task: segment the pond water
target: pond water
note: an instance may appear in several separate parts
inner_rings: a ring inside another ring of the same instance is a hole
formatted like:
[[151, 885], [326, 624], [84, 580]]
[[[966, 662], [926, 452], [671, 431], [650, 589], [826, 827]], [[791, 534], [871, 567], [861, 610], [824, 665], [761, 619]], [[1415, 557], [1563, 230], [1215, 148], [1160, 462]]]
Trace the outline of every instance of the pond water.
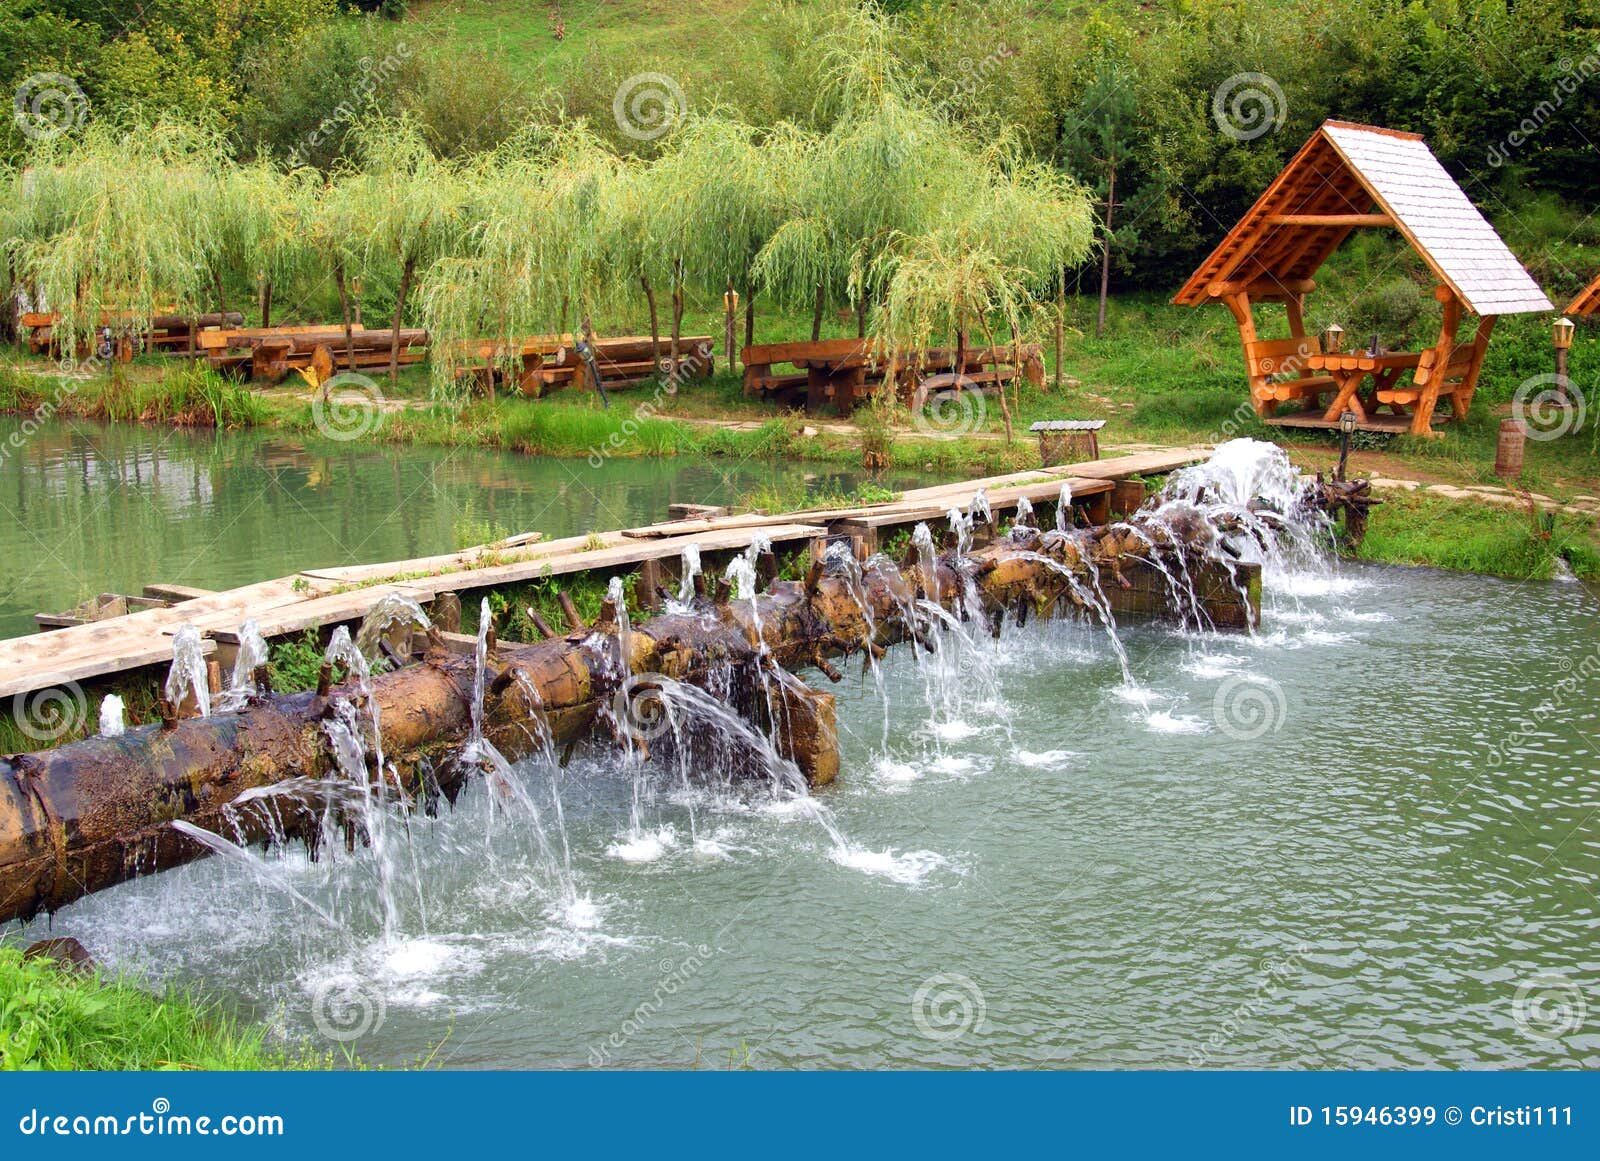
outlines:
[[[32, 632], [34, 612], [61, 612], [102, 591], [139, 594], [146, 583], [174, 583], [221, 590], [310, 568], [403, 559], [450, 551], [516, 532], [540, 530], [551, 539], [666, 520], [671, 502], [726, 504], [764, 483], [807, 484], [814, 490], [849, 490], [858, 476], [834, 466], [792, 461], [616, 458], [595, 469], [586, 460], [537, 457], [467, 448], [380, 447], [252, 432], [217, 432], [55, 420], [23, 439], [21, 419], [0, 416], [0, 557], [9, 563], [0, 580], [0, 638]], [[903, 488], [926, 481], [891, 477], [885, 486]]]
[[[1161, 626], [1122, 629], [1135, 684], [1126, 684], [1104, 633], [1071, 623], [1034, 623], [923, 663], [892, 649], [879, 686], [854, 667], [838, 690], [845, 749], [841, 781], [818, 794], [849, 844], [842, 849], [804, 802], [685, 786], [672, 770], [643, 770], [643, 836], [628, 831], [636, 769], [605, 748], [582, 752], [565, 771], [524, 762], [513, 776], [546, 807], [558, 784], [582, 915], [554, 898], [529, 828], [477, 781], [442, 818], [406, 821], [395, 920], [385, 936], [370, 851], [311, 864], [297, 848], [269, 855], [262, 870], [219, 857], [104, 892], [16, 934], [77, 936], [107, 962], [226, 997], [294, 1041], [347, 1046], [369, 1064], [458, 1067], [874, 1067], [878, 1066], [1371, 1068], [1600, 1067], [1600, 914], [1600, 783], [1597, 601], [1582, 587], [1370, 566], [1271, 572], [1259, 635], [1182, 634]], [[335, 918], [331, 927], [285, 887]]]

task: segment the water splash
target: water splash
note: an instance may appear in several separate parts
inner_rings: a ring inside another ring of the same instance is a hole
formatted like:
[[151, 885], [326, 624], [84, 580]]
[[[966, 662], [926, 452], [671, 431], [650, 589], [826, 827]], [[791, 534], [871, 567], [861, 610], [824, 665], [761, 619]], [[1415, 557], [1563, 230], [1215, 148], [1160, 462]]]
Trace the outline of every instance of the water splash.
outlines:
[[107, 694], [103, 700], [99, 712], [99, 734], [103, 737], [119, 737], [125, 734], [124, 705], [122, 698], [115, 694]]
[[181, 706], [192, 694], [200, 717], [209, 717], [211, 710], [210, 692], [207, 661], [199, 632], [192, 624], [184, 624], [175, 632], [173, 640], [173, 660], [164, 688], [167, 701], [175, 709]]
[[356, 646], [369, 661], [377, 659], [381, 640], [393, 630], [401, 626], [409, 625], [424, 632], [431, 628], [431, 621], [418, 602], [404, 594], [391, 592], [380, 598], [371, 608], [359, 627], [355, 639]]
[[1055, 516], [1055, 527], [1058, 532], [1065, 533], [1071, 529], [1073, 522], [1073, 511], [1072, 502], [1073, 494], [1070, 480], [1062, 480]]

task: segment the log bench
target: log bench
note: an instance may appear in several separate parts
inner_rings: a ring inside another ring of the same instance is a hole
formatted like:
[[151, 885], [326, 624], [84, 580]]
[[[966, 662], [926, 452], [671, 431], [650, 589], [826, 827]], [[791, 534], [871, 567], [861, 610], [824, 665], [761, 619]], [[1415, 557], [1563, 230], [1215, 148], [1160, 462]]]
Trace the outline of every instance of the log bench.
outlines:
[[[472, 340], [457, 346], [456, 380], [466, 380], [475, 391], [488, 394], [513, 387], [525, 396], [537, 398], [554, 388], [568, 386], [593, 390], [603, 383], [607, 391], [657, 381], [670, 357], [671, 339], [659, 339], [660, 362], [656, 359], [657, 341], [648, 336], [621, 336], [594, 340], [593, 353], [599, 384], [578, 349], [579, 337], [571, 334], [524, 337], [505, 343], [489, 340]], [[679, 379], [705, 379], [713, 373], [712, 336], [696, 335], [679, 337]]]
[[[279, 383], [291, 370], [316, 367], [322, 380], [339, 371], [388, 368], [395, 331], [352, 328], [347, 339], [344, 327], [298, 326], [242, 329], [210, 329], [199, 332], [198, 343], [212, 369], [268, 383]], [[421, 329], [402, 329], [399, 333], [398, 365], [405, 366], [421, 362], [427, 355], [428, 331]]]

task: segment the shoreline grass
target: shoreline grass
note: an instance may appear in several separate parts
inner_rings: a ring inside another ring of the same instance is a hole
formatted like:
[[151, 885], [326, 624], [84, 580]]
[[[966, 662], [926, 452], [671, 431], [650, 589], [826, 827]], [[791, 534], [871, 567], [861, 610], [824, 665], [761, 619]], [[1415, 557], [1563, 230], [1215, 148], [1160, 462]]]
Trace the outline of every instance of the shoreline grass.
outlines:
[[0, 1070], [295, 1070], [331, 1068], [331, 1058], [281, 1052], [266, 1047], [266, 1028], [238, 1020], [216, 1003], [201, 1000], [192, 993], [168, 987], [159, 995], [147, 992], [128, 979], [65, 968], [42, 956], [26, 960], [18, 947], [0, 946]]

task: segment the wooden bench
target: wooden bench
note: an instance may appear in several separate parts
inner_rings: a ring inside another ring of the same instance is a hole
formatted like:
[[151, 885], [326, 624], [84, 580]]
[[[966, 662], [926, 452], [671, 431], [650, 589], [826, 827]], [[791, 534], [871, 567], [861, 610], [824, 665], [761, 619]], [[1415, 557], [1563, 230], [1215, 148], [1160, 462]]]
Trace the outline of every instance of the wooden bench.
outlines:
[[[118, 332], [118, 358], [125, 362], [141, 349], [181, 357], [189, 357], [198, 354], [197, 336], [205, 327], [237, 327], [244, 322], [240, 312], [217, 312], [195, 315], [164, 313], [152, 315], [146, 328], [137, 334], [126, 333], [123, 328], [132, 321], [128, 312], [101, 311], [97, 326]], [[58, 357], [62, 354], [55, 331], [60, 319], [58, 312], [23, 312], [19, 318], [20, 325], [29, 328], [28, 345], [32, 353]], [[90, 342], [85, 339], [79, 341], [77, 357], [86, 357], [90, 352]]]
[[1322, 354], [1320, 341], [1315, 335], [1278, 340], [1263, 340], [1246, 343], [1244, 348], [1252, 400], [1269, 413], [1279, 402], [1304, 401], [1309, 409], [1315, 407], [1320, 395], [1337, 390], [1338, 384], [1332, 376], [1311, 374], [1306, 367], [1310, 357]]
[[[316, 368], [322, 380], [339, 371], [388, 368], [395, 331], [352, 328], [348, 338], [342, 326], [297, 326], [289, 327], [202, 330], [196, 338], [210, 366], [217, 371], [237, 373], [267, 383], [280, 382], [291, 369]], [[399, 333], [398, 366], [417, 364], [426, 358], [427, 330], [403, 328]]]
[[[460, 364], [454, 372], [456, 378], [468, 380], [476, 390], [489, 394], [513, 385], [523, 395], [538, 398], [552, 388], [569, 385], [593, 390], [599, 387], [586, 360], [578, 352], [578, 336], [564, 335], [530, 336], [507, 343], [485, 340], [468, 341], [456, 348]], [[609, 391], [660, 379], [670, 358], [670, 339], [659, 340], [660, 362], [656, 361], [656, 341], [648, 336], [620, 336], [594, 340], [593, 354], [600, 381]], [[708, 378], [714, 370], [712, 338], [708, 334], [679, 337], [679, 380]]]

